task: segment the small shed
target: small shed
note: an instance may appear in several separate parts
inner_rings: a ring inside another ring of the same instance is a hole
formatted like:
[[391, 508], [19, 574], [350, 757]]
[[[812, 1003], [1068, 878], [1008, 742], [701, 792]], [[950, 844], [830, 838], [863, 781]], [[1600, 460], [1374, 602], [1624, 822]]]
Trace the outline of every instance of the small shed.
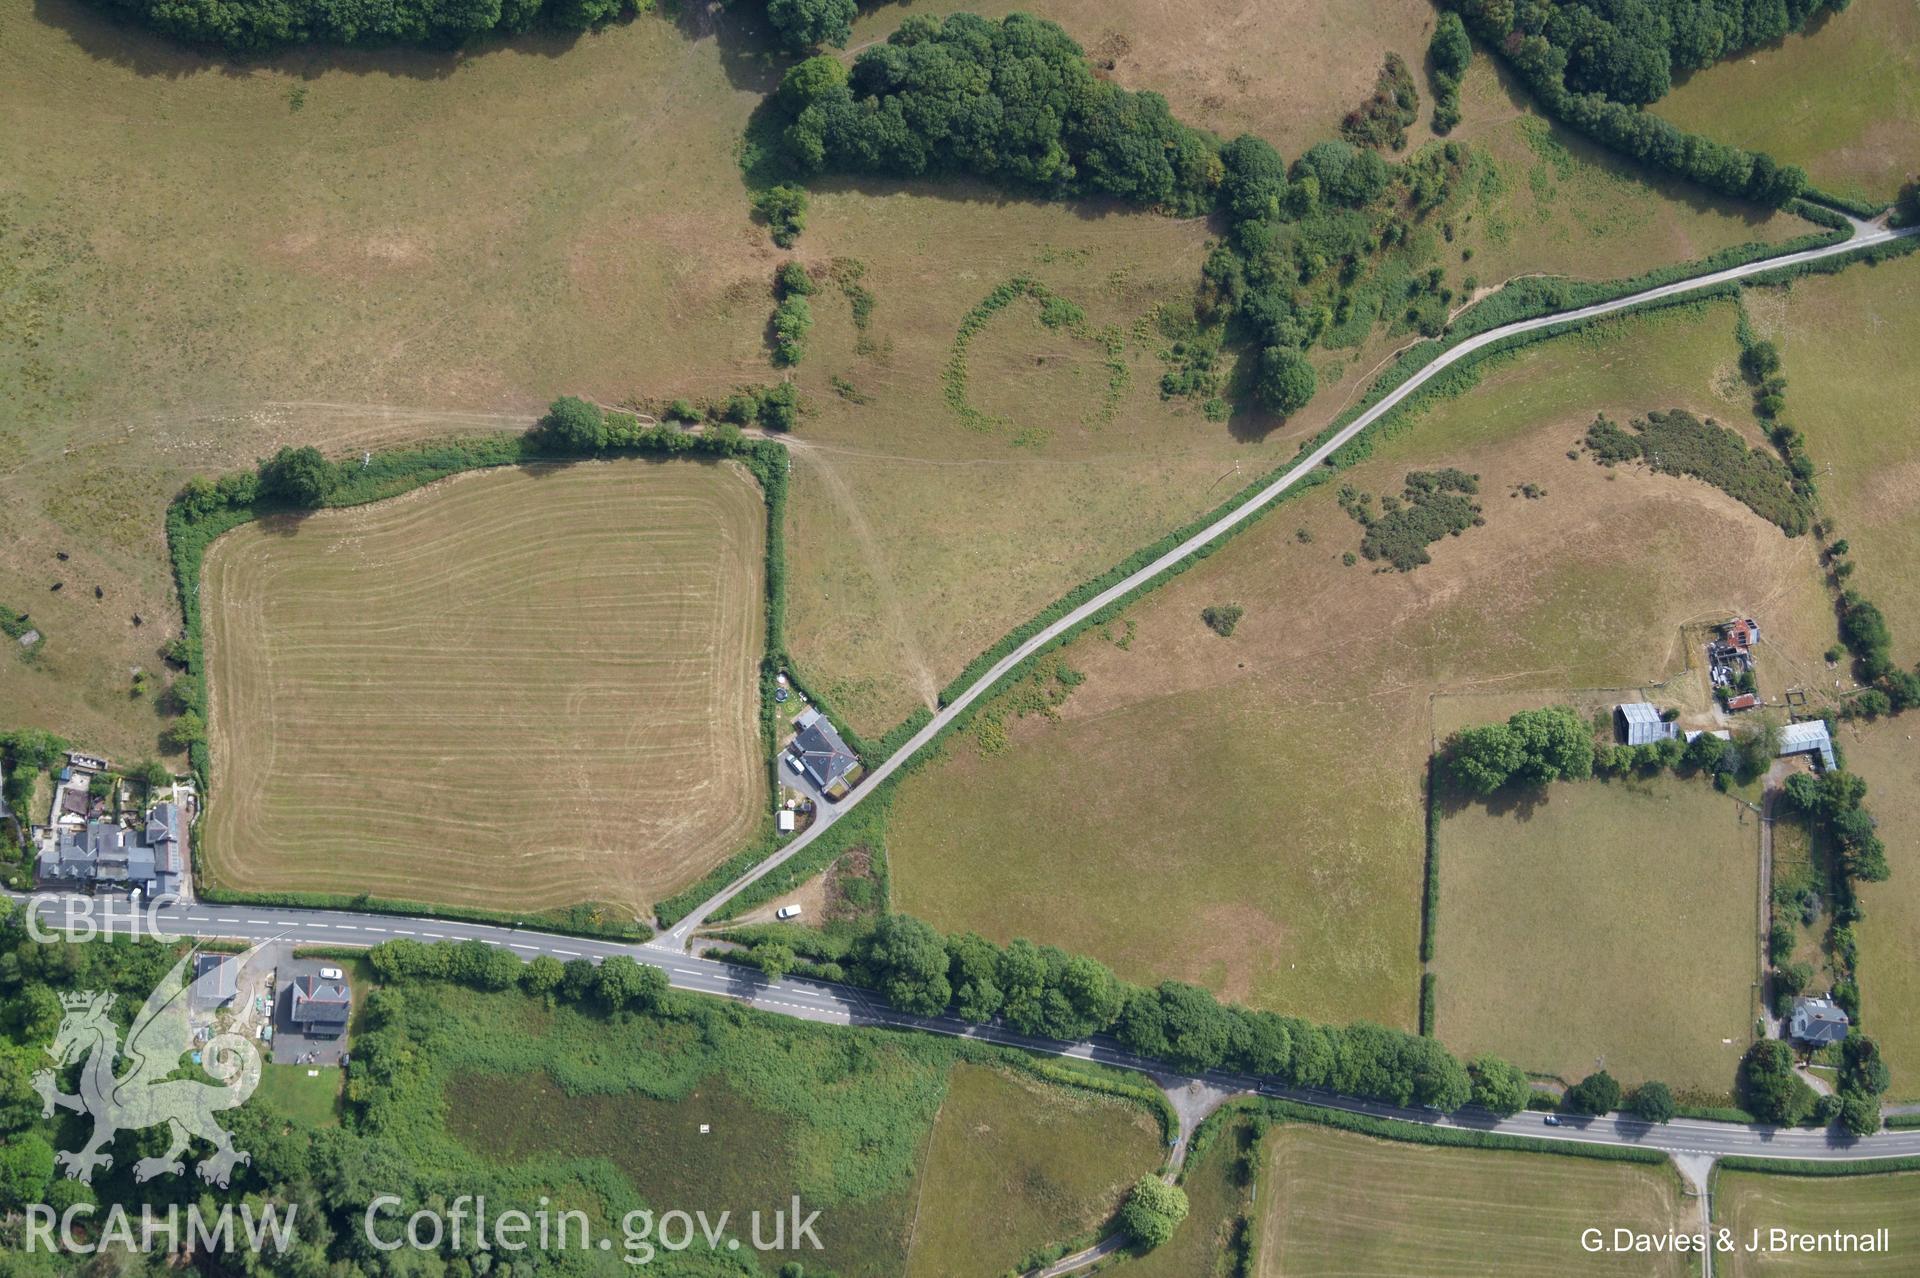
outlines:
[[1727, 699], [1726, 708], [1730, 711], [1742, 711], [1755, 708], [1760, 704], [1756, 695], [1752, 693], [1742, 693]]
[[797, 819], [795, 812], [783, 808], [777, 812], [776, 818], [777, 830], [781, 833], [791, 833], [796, 829]]
[[1616, 722], [1624, 742], [1630, 746], [1646, 745], [1677, 737], [1678, 730], [1675, 724], [1662, 720], [1659, 710], [1649, 702], [1619, 704], [1615, 706]]

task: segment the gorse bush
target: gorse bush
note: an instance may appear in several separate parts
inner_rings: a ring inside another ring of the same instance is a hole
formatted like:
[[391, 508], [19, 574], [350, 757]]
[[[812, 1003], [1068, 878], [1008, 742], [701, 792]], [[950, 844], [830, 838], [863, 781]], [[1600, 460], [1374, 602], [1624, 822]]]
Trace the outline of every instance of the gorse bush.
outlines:
[[1406, 476], [1404, 498], [1376, 517], [1352, 490], [1343, 490], [1342, 505], [1366, 528], [1361, 552], [1368, 560], [1385, 560], [1404, 573], [1431, 560], [1426, 547], [1446, 536], [1458, 536], [1468, 528], [1484, 523], [1480, 506], [1470, 498], [1478, 492], [1477, 477], [1449, 468], [1432, 472], [1411, 472]]
[[1715, 486], [1780, 527], [1789, 537], [1803, 534], [1811, 524], [1810, 504], [1795, 490], [1794, 478], [1787, 466], [1762, 449], [1749, 447], [1738, 433], [1677, 408], [1667, 412], [1654, 412], [1632, 422], [1632, 435], [1601, 415], [1588, 430], [1586, 441], [1596, 460], [1606, 465], [1639, 458], [1660, 472], [1695, 477]]
[[1404, 60], [1398, 54], [1389, 52], [1369, 99], [1342, 119], [1341, 135], [1356, 146], [1399, 149], [1406, 144], [1406, 130], [1418, 117], [1419, 96], [1412, 74]]

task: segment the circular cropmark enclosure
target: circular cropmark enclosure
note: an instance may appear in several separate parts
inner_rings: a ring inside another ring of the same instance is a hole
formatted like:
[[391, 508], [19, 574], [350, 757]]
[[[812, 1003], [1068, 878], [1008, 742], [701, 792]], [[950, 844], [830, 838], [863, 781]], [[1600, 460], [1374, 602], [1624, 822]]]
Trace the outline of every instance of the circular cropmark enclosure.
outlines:
[[205, 874], [229, 890], [332, 892], [524, 912], [599, 900], [641, 913], [733, 852], [752, 834], [767, 796], [754, 707], [763, 637], [765, 505], [753, 479], [729, 463], [621, 461], [472, 472], [378, 504], [247, 524], [221, 538], [206, 557], [203, 580], [213, 776], [202, 858]]

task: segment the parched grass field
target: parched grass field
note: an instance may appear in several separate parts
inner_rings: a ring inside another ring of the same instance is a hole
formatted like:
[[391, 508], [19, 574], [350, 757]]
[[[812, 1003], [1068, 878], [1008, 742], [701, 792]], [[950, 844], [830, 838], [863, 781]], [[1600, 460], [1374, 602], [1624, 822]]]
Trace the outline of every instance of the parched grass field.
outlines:
[[[950, 930], [976, 929], [1003, 942], [1019, 935], [1099, 956], [1132, 980], [1189, 979], [1256, 1005], [1339, 1022], [1365, 1018], [1409, 1028], [1416, 1023], [1426, 760], [1433, 744], [1429, 698], [1437, 692], [1641, 686], [1684, 667], [1680, 623], [1753, 608], [1783, 660], [1816, 669], [1835, 632], [1811, 543], [1787, 538], [1717, 490], [1698, 482], [1566, 457], [1597, 410], [1619, 419], [1656, 406], [1683, 406], [1753, 432], [1734, 362], [1733, 309], [1723, 304], [1629, 320], [1532, 348], [1491, 370], [1476, 390], [1435, 403], [1340, 481], [1374, 493], [1397, 491], [1408, 470], [1453, 465], [1478, 474], [1486, 525], [1432, 547], [1433, 562], [1407, 574], [1342, 564], [1362, 535], [1326, 488], [1285, 503], [1213, 555], [1133, 606], [1124, 624], [1076, 640], [1060, 659], [1086, 676], [1051, 721], [1011, 719], [1007, 748], [986, 754], [966, 735], [900, 787], [887, 834], [895, 905]], [[1200, 610], [1229, 601], [1247, 610], [1230, 640], [1206, 630]], [[1514, 494], [1526, 482], [1546, 490], [1537, 501]]]
[[1849, 584], [1880, 605], [1894, 630], [1894, 655], [1906, 666], [1920, 660], [1920, 369], [1910, 355], [1920, 344], [1920, 258], [1910, 256], [1833, 276], [1817, 276], [1749, 298], [1756, 329], [1779, 343], [1788, 380], [1788, 417], [1805, 432], [1808, 452], [1819, 468], [1820, 499], [1839, 536], [1848, 539], [1857, 570]]
[[1802, 164], [1816, 184], [1855, 198], [1888, 201], [1914, 169], [1914, 154], [1920, 150], [1920, 11], [1908, 0], [1856, 0], [1841, 13], [1824, 15], [1807, 34], [1787, 37], [1781, 44], [1697, 72], [1651, 109], [1677, 124], [1723, 142], [1767, 151], [1780, 161]]
[[[763, 335], [778, 252], [753, 222], [733, 151], [752, 110], [782, 71], [751, 6], [650, 15], [572, 40], [530, 36], [460, 52], [312, 50], [232, 64], [108, 22], [78, 0], [0, 0], [0, 221], [0, 601], [32, 611], [51, 638], [39, 668], [0, 661], [0, 700], [24, 719], [130, 759], [155, 750], [164, 719], [128, 692], [131, 667], [160, 668], [158, 648], [179, 625], [160, 532], [164, 503], [188, 476], [245, 465], [285, 443], [314, 443], [336, 456], [444, 434], [522, 428], [556, 392], [604, 399], [713, 395], [772, 377]], [[1319, 356], [1323, 394], [1284, 428], [1254, 414], [1222, 424], [1157, 396], [1162, 340], [1140, 322], [1191, 297], [1212, 227], [1098, 204], [1048, 205], [960, 184], [821, 183], [795, 256], [820, 273], [856, 261], [875, 300], [871, 332], [860, 350], [846, 300], [829, 284], [799, 383], [809, 404], [794, 462], [789, 640], [803, 668], [863, 731], [883, 731], [1034, 610], [1278, 461], [1355, 396], [1398, 339]], [[1391, 48], [1419, 67], [1434, 15], [1422, 0], [1180, 6], [1052, 0], [1029, 8], [1059, 20], [1125, 85], [1164, 92], [1177, 114], [1225, 133], [1256, 128], [1291, 156], [1338, 125]], [[1541, 210], [1531, 174], [1542, 162], [1507, 124], [1520, 111], [1477, 57], [1462, 130], [1500, 155], [1500, 193], [1461, 230], [1477, 260], [1447, 264], [1451, 282], [1536, 270], [1615, 275], [1777, 231], [1746, 213], [1649, 188], [1602, 156], [1582, 153]], [[1100, 355], [1084, 343], [1042, 344], [1029, 315], [996, 320], [974, 358], [975, 385], [1001, 388], [1024, 431], [968, 432], [945, 404], [941, 379], [961, 316], [1001, 280], [1033, 273], [1124, 335], [1128, 383], [1109, 420], [1086, 423], [1105, 393]], [[910, 10], [885, 4], [863, 16], [855, 43], [884, 36]]]
[[[1797, 1177], [1760, 1173], [1723, 1171], [1717, 1175], [1714, 1199], [1714, 1226], [1731, 1230], [1736, 1250], [1715, 1256], [1715, 1272], [1739, 1278], [1761, 1275], [1892, 1275], [1911, 1271], [1911, 1257], [1920, 1245], [1920, 1173], [1852, 1176]], [[1762, 1230], [1761, 1248], [1769, 1246], [1765, 1233], [1776, 1226], [1797, 1233], [1818, 1233], [1836, 1230], [1865, 1233], [1884, 1227], [1890, 1231], [1888, 1253], [1747, 1254], [1754, 1229]]]
[[1913, 739], [1917, 727], [1911, 710], [1899, 718], [1845, 731], [1841, 739], [1848, 767], [1868, 781], [1867, 805], [1879, 822], [1892, 872], [1886, 883], [1861, 885], [1860, 896], [1865, 918], [1855, 926], [1859, 944], [1858, 970], [1863, 1028], [1880, 1042], [1892, 1073], [1891, 1100], [1906, 1102], [1920, 1101], [1920, 1020], [1911, 1011], [1920, 993], [1920, 751]]
[[1660, 1234], [1692, 1225], [1694, 1214], [1672, 1169], [1532, 1153], [1445, 1148], [1389, 1142], [1304, 1125], [1277, 1127], [1267, 1137], [1266, 1173], [1258, 1197], [1266, 1206], [1259, 1247], [1262, 1278], [1341, 1278], [1393, 1274], [1477, 1276], [1559, 1274], [1686, 1275], [1687, 1262], [1676, 1256], [1592, 1254], [1582, 1250], [1579, 1237], [1583, 1228], [1621, 1226]]
[[1492, 1051], [1528, 1069], [1573, 1081], [1602, 1066], [1626, 1084], [1659, 1078], [1677, 1089], [1718, 1094], [1731, 1090], [1737, 1062], [1751, 1041], [1757, 957], [1759, 817], [1702, 779], [1657, 778], [1555, 784], [1535, 800], [1463, 807], [1442, 821], [1439, 834], [1441, 889], [1434, 969], [1438, 974], [1437, 1035], [1459, 1054]]
[[1111, 1216], [1134, 1181], [1154, 1168], [1162, 1153], [1160, 1126], [1141, 1106], [996, 1070], [963, 1064], [954, 1068], [915, 1189], [907, 1278], [959, 1278], [1010, 1271], [1031, 1251], [1089, 1230]]
[[214, 882], [229, 889], [324, 891], [522, 910], [601, 900], [641, 913], [733, 852], [759, 822], [766, 786], [758, 739], [756, 670], [763, 641], [764, 505], [754, 480], [730, 464], [628, 461], [470, 473], [379, 504], [248, 524], [220, 539], [206, 556], [203, 586], [214, 786], [202, 837], [202, 864]]

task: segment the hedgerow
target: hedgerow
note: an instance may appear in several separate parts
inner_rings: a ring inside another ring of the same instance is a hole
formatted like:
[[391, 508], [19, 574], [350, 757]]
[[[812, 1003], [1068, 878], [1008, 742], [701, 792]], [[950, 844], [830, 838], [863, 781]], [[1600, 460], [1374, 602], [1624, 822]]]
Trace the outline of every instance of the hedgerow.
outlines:
[[1747, 5], [1738, 0], [1567, 0], [1551, 5], [1515, 5], [1505, 0], [1444, 0], [1518, 73], [1547, 113], [1617, 151], [1725, 193], [1778, 208], [1798, 197], [1806, 186], [1806, 174], [1795, 165], [1780, 165], [1764, 153], [1741, 150], [1689, 132], [1641, 108], [1666, 96], [1675, 72], [1694, 70], [1797, 31], [1822, 7], [1844, 8], [1847, 0], [1793, 0], [1773, 5]]
[[[361, 462], [327, 463], [319, 478], [320, 506], [343, 507], [383, 500], [464, 471], [508, 465], [629, 456], [704, 456], [734, 459], [752, 473], [762, 489], [767, 509], [764, 613], [766, 626], [759, 715], [763, 747], [774, 768], [773, 678], [788, 663], [784, 634], [786, 559], [784, 537], [788, 466], [787, 450], [775, 441], [750, 439], [726, 421], [697, 432], [644, 424], [633, 415], [566, 400], [571, 425], [598, 442], [589, 452], [560, 449], [549, 417], [522, 436], [500, 435], [464, 439], [368, 455]], [[218, 536], [255, 519], [311, 509], [276, 496], [256, 476], [241, 472], [213, 480], [196, 476], [171, 503], [166, 516], [169, 550], [185, 628], [180, 651], [188, 671], [175, 684], [176, 694], [196, 725], [205, 715], [205, 672], [199, 583], [204, 554]], [[254, 894], [228, 891], [204, 880], [196, 845], [196, 884], [206, 900], [463, 918], [483, 922], [519, 923], [586, 934], [631, 937], [651, 935], [642, 923], [581, 919], [604, 914], [605, 907], [589, 906], [542, 914], [464, 910], [409, 901], [319, 893]], [[770, 816], [757, 839], [720, 868], [734, 868], [733, 878], [773, 851], [776, 841]], [[202, 733], [185, 743], [203, 802], [212, 799], [208, 747]], [[771, 391], [755, 395], [745, 414], [759, 414]]]

